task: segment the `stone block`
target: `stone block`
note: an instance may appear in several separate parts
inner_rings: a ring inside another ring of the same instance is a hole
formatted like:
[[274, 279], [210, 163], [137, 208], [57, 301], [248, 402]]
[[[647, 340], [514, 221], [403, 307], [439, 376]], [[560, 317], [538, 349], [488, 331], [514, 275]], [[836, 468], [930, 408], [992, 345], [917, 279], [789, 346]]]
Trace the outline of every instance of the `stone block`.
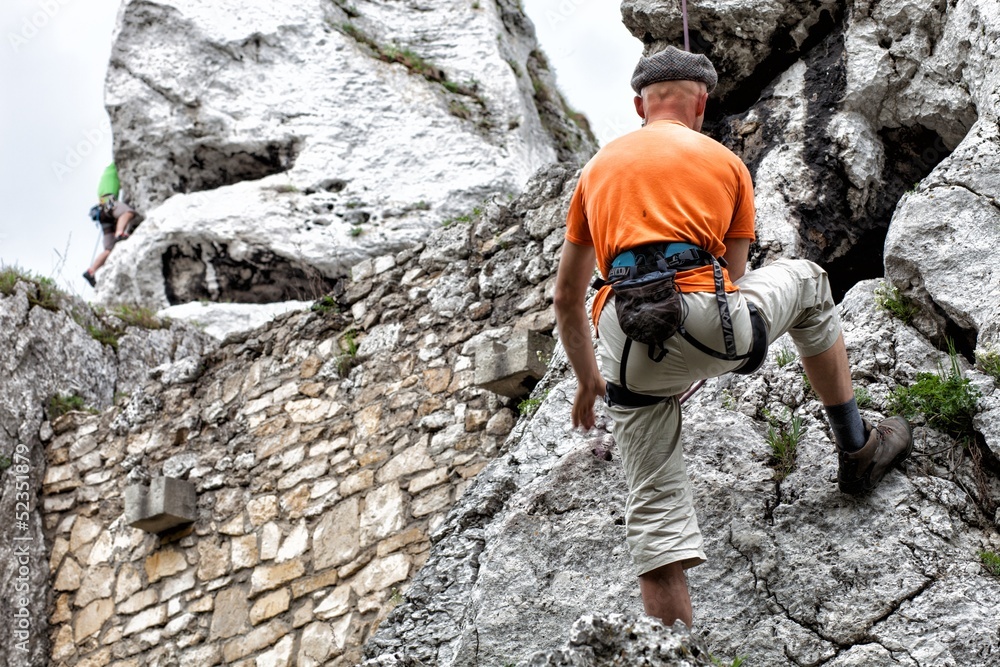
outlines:
[[125, 491], [125, 517], [127, 525], [152, 533], [161, 533], [172, 528], [194, 522], [197, 517], [197, 494], [195, 486], [187, 481], [166, 477], [155, 477], [150, 482], [149, 487], [140, 484], [128, 486]]
[[210, 640], [223, 639], [242, 634], [249, 628], [249, 604], [246, 591], [240, 587], [232, 587], [219, 592], [214, 604], [210, 627]]
[[532, 331], [515, 331], [507, 341], [496, 340], [483, 342], [475, 351], [475, 369], [474, 384], [495, 393], [512, 398], [522, 398], [528, 395], [533, 387], [543, 376], [547, 369], [547, 359], [551, 356], [555, 343], [551, 337]]
[[74, 629], [74, 636], [75, 640], [78, 644], [86, 638], [99, 632], [106, 621], [111, 618], [114, 612], [114, 603], [109, 599], [95, 601], [88, 605], [77, 617]]
[[256, 601], [250, 610], [249, 615], [250, 623], [255, 626], [266, 620], [271, 618], [288, 610], [290, 604], [291, 596], [288, 588], [282, 588], [274, 592], [264, 596]]
[[251, 595], [274, 589], [302, 576], [306, 572], [301, 560], [298, 559], [275, 565], [260, 565], [255, 568], [251, 576]]

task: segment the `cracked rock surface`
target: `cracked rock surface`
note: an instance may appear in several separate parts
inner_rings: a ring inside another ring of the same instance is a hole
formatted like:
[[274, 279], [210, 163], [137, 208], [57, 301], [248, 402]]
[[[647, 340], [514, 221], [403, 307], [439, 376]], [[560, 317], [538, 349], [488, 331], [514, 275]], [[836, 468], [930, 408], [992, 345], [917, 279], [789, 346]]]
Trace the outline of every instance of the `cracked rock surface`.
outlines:
[[[757, 375], [713, 380], [685, 405], [683, 445], [709, 562], [687, 572], [695, 610], [695, 632], [714, 656], [750, 656], [749, 665], [979, 665], [1000, 658], [1000, 580], [980, 564], [979, 551], [998, 549], [1000, 541], [990, 502], [977, 495], [968, 457], [956, 464], [962, 446], [918, 423], [913, 457], [903, 470], [891, 472], [874, 493], [856, 499], [836, 490], [836, 454], [817, 399], [805, 385], [798, 362], [778, 366], [774, 353]], [[433, 555], [366, 650], [372, 660], [392, 658], [402, 664], [483, 665], [528, 659], [537, 651], [557, 651], [568, 627], [585, 612], [642, 613], [621, 523], [624, 483], [607, 421], [588, 436], [569, 430], [574, 383], [560, 351], [536, 395], [546, 397], [532, 417], [523, 419], [509, 438], [504, 453], [479, 476], [436, 535]], [[911, 381], [914, 372], [931, 371], [945, 357], [917, 333], [875, 306], [873, 281], [853, 288], [841, 308], [856, 381], [875, 399], [862, 415], [875, 422], [884, 417], [882, 402], [896, 385]], [[786, 478], [777, 482], [767, 439], [766, 413], [787, 421], [794, 413], [805, 426], [795, 465]], [[785, 337], [776, 346], [792, 345]]]

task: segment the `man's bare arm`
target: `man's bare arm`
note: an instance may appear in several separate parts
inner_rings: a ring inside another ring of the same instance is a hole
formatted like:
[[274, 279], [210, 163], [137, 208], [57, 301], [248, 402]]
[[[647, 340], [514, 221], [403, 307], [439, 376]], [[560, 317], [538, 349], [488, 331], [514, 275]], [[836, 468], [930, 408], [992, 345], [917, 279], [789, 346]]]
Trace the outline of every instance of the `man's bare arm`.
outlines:
[[595, 253], [593, 247], [580, 245], [565, 240], [558, 269], [554, 300], [554, 307], [560, 338], [578, 380], [578, 386], [574, 402], [572, 417], [573, 425], [590, 429], [595, 425], [594, 402], [606, 393], [606, 385], [600, 374], [594, 353], [589, 320], [585, 305], [587, 288], [592, 279], [595, 262]]
[[727, 270], [731, 281], [735, 282], [745, 275], [751, 239], [744, 238], [725, 238], [724, 241], [726, 247], [726, 251], [724, 257], [727, 263]]

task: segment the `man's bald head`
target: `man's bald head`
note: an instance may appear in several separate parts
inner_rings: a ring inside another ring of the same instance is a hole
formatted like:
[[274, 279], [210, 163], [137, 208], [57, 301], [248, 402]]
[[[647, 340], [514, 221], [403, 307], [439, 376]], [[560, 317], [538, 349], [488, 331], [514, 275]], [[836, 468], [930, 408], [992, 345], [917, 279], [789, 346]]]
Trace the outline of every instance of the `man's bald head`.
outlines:
[[665, 119], [677, 120], [697, 131], [701, 130], [708, 94], [707, 84], [699, 81], [683, 80], [668, 80], [650, 84], [642, 88], [641, 95], [635, 98], [636, 112], [647, 122]]
[[644, 104], [682, 103], [686, 101], [695, 100], [708, 92], [706, 84], [698, 81], [684, 80], [672, 80], [659, 82], [648, 85], [642, 89], [641, 94]]

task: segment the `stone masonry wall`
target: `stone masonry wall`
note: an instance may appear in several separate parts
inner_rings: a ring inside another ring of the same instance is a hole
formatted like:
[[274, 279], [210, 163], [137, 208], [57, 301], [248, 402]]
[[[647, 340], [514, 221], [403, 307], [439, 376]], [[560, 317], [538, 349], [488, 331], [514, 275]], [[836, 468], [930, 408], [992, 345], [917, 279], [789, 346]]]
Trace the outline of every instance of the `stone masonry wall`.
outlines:
[[[51, 615], [52, 665], [102, 666], [175, 665], [351, 665], [360, 660], [360, 647], [384, 615], [404, 598], [408, 580], [427, 558], [433, 532], [470, 481], [498, 451], [517, 419], [517, 402], [475, 387], [475, 349], [486, 340], [506, 341], [523, 329], [551, 333], [551, 290], [572, 172], [554, 166], [533, 179], [523, 196], [509, 204], [490, 202], [467, 218], [444, 225], [425, 246], [365, 262], [354, 269], [354, 280], [317, 311], [293, 313], [252, 334], [229, 340], [203, 361], [198, 375], [165, 373], [122, 406], [95, 416], [72, 412], [51, 425], [42, 500], [54, 591]], [[189, 480], [198, 490], [196, 523], [158, 536], [127, 526], [123, 517], [125, 487], [161, 475]]]

